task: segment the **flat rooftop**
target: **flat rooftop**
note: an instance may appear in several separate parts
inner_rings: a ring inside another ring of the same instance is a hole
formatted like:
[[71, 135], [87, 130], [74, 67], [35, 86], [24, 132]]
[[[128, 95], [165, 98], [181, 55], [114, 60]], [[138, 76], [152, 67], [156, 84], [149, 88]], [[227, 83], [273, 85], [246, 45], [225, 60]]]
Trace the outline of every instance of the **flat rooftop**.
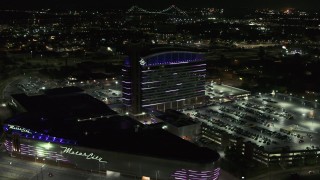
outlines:
[[[137, 121], [127, 116], [113, 116], [109, 118], [103, 118], [92, 121], [83, 121], [79, 122], [75, 120], [69, 121], [47, 117], [42, 117], [38, 115], [28, 113], [24, 113], [6, 122], [8, 124], [17, 125], [41, 133], [59, 138], [62, 138], [75, 141], [77, 145], [92, 148], [110, 151], [120, 152], [145, 156], [189, 162], [196, 163], [211, 163], [219, 159], [219, 155], [217, 152], [207, 148], [198, 146], [182, 139], [160, 128], [155, 128], [145, 127]], [[36, 136], [34, 140], [39, 140]]]
[[62, 96], [70, 94], [81, 93], [85, 92], [84, 91], [84, 90], [78, 87], [71, 86], [73, 87], [66, 87], [60, 88], [48, 89], [44, 91], [44, 94], [48, 96], [60, 96], [58, 95]]
[[81, 119], [94, 118], [104, 116], [116, 115], [117, 113], [109, 108], [106, 104], [102, 102], [83, 92], [83, 90], [79, 88], [69, 87], [71, 88], [60, 88], [48, 90], [43, 93], [45, 94], [39, 95], [29, 96], [25, 94], [16, 94], [12, 95], [13, 99], [28, 112], [33, 113], [43, 114], [44, 115], [58, 117], [64, 119]]
[[160, 115], [156, 116], [159, 119], [176, 127], [180, 127], [187, 126], [195, 124], [199, 124], [199, 122], [182, 113], [178, 111], [172, 110], [166, 110], [166, 112]]

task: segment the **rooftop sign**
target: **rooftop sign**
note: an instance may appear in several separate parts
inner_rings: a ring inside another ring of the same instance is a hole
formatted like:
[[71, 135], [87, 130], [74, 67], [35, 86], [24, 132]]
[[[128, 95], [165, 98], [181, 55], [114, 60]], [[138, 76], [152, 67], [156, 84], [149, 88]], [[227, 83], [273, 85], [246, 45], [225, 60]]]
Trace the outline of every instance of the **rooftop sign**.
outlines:
[[70, 147], [60, 146], [63, 150], [62, 153], [73, 155], [80, 156], [82, 156], [89, 160], [96, 160], [100, 162], [104, 162], [107, 163], [107, 161], [103, 161], [103, 158], [93, 153], [90, 153], [78, 151], [72, 150], [74, 149]]
[[19, 131], [23, 133], [27, 133], [32, 134], [30, 130], [22, 127], [8, 124], [8, 128], [10, 129]]

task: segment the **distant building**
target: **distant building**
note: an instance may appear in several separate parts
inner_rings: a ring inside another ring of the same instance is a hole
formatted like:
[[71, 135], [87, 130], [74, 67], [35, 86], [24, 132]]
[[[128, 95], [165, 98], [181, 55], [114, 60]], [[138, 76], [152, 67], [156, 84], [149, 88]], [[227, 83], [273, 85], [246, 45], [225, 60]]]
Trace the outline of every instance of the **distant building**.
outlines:
[[137, 114], [142, 112], [142, 108], [152, 108], [157, 110], [164, 111], [167, 109], [179, 109], [187, 105], [202, 104], [205, 98], [205, 89], [206, 63], [202, 53], [189, 51], [184, 49], [160, 48], [147, 51], [147, 53], [141, 51], [138, 45], [133, 48], [131, 55], [125, 61], [123, 70], [123, 101], [124, 103], [132, 113]]

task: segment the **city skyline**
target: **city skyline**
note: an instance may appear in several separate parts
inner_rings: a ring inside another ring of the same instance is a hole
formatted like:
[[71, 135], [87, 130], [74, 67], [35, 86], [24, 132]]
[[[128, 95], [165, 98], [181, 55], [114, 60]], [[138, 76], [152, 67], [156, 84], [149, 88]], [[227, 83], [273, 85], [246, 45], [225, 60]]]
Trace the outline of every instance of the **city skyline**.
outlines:
[[0, 166], [0, 179], [42, 179], [53, 176], [57, 179], [90, 179], [151, 180], [158, 179], [221, 180], [252, 179], [269, 180], [272, 176], [279, 180], [296, 179], [320, 179], [320, 103], [320, 24], [319, 3], [314, 0], [218, 0], [119, 0], [113, 1], [99, 0], [1, 0], [0, 5], [0, 135]]
[[71, 8], [98, 9], [121, 8], [126, 8], [131, 6], [136, 5], [147, 8], [154, 8], [156, 9], [166, 7], [171, 5], [175, 5], [179, 6], [183, 8], [198, 7], [208, 7], [231, 8], [288, 8], [307, 9], [318, 10], [320, 2], [316, 0], [308, 0], [304, 1], [296, 0], [255, 0], [257, 1], [249, 0], [215, 0], [217, 1], [209, 0], [202, 0], [199, 2], [192, 0], [164, 0], [160, 1], [156, 0], [151, 3], [147, 0], [128, 0], [108, 1], [90, 0], [92, 1], [82, 0], [78, 1], [74, 0], [53, 0], [49, 1], [31, 0], [27, 1], [17, 0], [4, 0], [0, 2], [1, 9], [9, 8], [12, 9], [16, 9], [27, 8], [25, 9], [49, 8], [66, 9]]

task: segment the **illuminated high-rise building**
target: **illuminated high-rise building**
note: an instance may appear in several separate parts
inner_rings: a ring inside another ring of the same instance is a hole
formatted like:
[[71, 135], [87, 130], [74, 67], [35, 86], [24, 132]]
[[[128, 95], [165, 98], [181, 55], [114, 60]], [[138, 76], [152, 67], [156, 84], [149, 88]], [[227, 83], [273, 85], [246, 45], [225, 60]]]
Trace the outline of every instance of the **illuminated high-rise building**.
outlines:
[[125, 61], [123, 70], [123, 101], [124, 103], [132, 113], [141, 113], [143, 108], [151, 108], [162, 111], [166, 109], [179, 109], [187, 105], [201, 104], [204, 101], [205, 91], [206, 64], [203, 53], [188, 51], [181, 49], [158, 48], [150, 50], [146, 53], [142, 53], [133, 50], [130, 56]]

